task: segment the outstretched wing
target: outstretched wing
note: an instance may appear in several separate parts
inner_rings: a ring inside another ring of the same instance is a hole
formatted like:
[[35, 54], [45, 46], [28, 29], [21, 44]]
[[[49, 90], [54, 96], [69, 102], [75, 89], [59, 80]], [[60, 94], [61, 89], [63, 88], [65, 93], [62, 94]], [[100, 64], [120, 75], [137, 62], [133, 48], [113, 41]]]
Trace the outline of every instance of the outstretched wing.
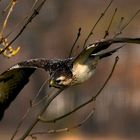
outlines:
[[90, 45], [83, 50], [74, 60], [73, 63], [74, 65], [79, 64], [83, 64], [89, 57], [89, 56], [97, 53], [108, 48], [111, 44], [116, 43], [131, 43], [140, 44], [140, 38], [112, 38], [114, 39], [109, 39], [105, 40], [105, 39], [94, 43], [91, 45]]
[[34, 72], [37, 68], [45, 68], [43, 69], [47, 70], [47, 66], [49, 61], [45, 59], [30, 59], [32, 60], [22, 62], [12, 67], [0, 75], [0, 121], [2, 118], [5, 110], [16, 97], [23, 88], [29, 81], [29, 78]]
[[16, 97], [23, 87], [28, 83], [30, 75], [36, 70], [33, 68], [16, 68], [18, 69], [13, 69], [6, 71], [0, 75], [0, 121], [2, 118], [5, 110]]
[[127, 43], [140, 44], [140, 38], [114, 38], [112, 39], [108, 39], [99, 41], [95, 43], [95, 48], [91, 50], [93, 50], [92, 53], [92, 54], [97, 53], [108, 48], [111, 44], [118, 43]]

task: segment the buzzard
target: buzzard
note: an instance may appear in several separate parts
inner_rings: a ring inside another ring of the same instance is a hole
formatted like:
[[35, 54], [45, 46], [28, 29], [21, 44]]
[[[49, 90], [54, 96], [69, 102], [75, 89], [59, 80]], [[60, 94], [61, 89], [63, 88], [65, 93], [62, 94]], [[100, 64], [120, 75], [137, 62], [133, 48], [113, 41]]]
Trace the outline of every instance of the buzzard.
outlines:
[[19, 63], [13, 66], [1, 74], [0, 75], [0, 120], [1, 120], [4, 114], [4, 112], [8, 107], [12, 101], [13, 101], [23, 88], [29, 81], [29, 77], [38, 69], [42, 69], [48, 72], [50, 76], [49, 85], [56, 88], [61, 88], [67, 86], [71, 86], [82, 83], [91, 77], [93, 74], [99, 61], [100, 60], [111, 55], [121, 48], [121, 47], [116, 48], [105, 52], [103, 50], [107, 49], [110, 46], [115, 43], [133, 43], [140, 44], [140, 38], [113, 38], [111, 39], [104, 39], [100, 41], [94, 43], [90, 45], [85, 48], [75, 57], [68, 58], [64, 59], [48, 59], [44, 58], [32, 59], [22, 62]]

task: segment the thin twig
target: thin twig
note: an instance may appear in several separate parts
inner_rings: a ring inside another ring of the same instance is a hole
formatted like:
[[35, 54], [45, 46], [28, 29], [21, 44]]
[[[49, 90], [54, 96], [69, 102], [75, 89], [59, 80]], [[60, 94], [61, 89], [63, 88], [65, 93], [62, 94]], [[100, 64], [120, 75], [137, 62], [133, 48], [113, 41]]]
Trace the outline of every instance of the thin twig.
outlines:
[[105, 34], [103, 38], [105, 39], [109, 34], [109, 30], [115, 17], [117, 10], [117, 8], [116, 8], [113, 14], [110, 22], [106, 31], [105, 30]]
[[115, 60], [114, 64], [110, 73], [106, 80], [100, 89], [95, 96], [93, 96], [88, 100], [83, 103], [71, 111], [65, 114], [54, 119], [48, 120], [47, 120], [41, 116], [39, 116], [39, 120], [42, 122], [47, 123], [55, 123], [55, 122], [60, 120], [72, 114], [85, 106], [90, 103], [96, 100], [96, 99], [102, 91], [107, 84], [113, 73], [115, 69], [117, 63], [119, 59], [119, 57], [116, 57]]
[[[121, 34], [120, 31], [123, 24], [125, 18], [123, 17], [121, 17], [117, 27], [116, 31], [114, 35], [116, 37]], [[120, 34], [118, 34], [119, 31]]]
[[95, 111], [95, 108], [93, 108], [82, 121], [78, 124], [77, 124], [69, 129], [70, 130], [75, 129], [80, 127], [88, 121], [91, 116], [92, 116]]
[[5, 13], [6, 13], [7, 10], [10, 9], [11, 6], [13, 2], [13, 0], [9, 0], [11, 1], [7, 4], [6, 8], [4, 8], [4, 10], [2, 10], [3, 15]]
[[35, 0], [35, 1], [32, 6], [31, 11], [33, 10], [39, 1], [40, 0]]
[[114, 35], [114, 37], [115, 37], [121, 34], [123, 30], [125, 30], [127, 26], [128, 28], [128, 26], [133, 20], [140, 12], [140, 9], [136, 11], [136, 12], [128, 21], [120, 30], [119, 32]]
[[34, 137], [35, 137], [35, 135], [49, 134], [59, 133], [64, 132], [73, 131], [71, 130], [76, 129], [82, 126], [88, 121], [95, 111], [95, 108], [91, 110], [84, 119], [77, 124], [69, 128], [65, 128], [54, 130], [49, 130], [46, 132], [34, 132], [29, 135], [29, 136]]
[[16, 128], [16, 129], [13, 134], [10, 140], [14, 140], [15, 137], [20, 128], [24, 121], [26, 117], [27, 117], [31, 110], [31, 107], [29, 107], [26, 112], [21, 119]]
[[9, 6], [9, 8], [10, 8], [6, 17], [3, 24], [2, 29], [0, 33], [0, 35], [2, 35], [5, 28], [6, 28], [8, 20], [10, 16], [10, 14], [11, 14], [16, 3], [16, 1], [15, 0], [11, 2]]
[[96, 99], [104, 88], [110, 79], [115, 69], [117, 63], [119, 59], [118, 55], [115, 59], [115, 61], [112, 69], [111, 72], [105, 82], [101, 88], [94, 97], [94, 99]]
[[[12, 136], [11, 139], [12, 140], [13, 140], [19, 130], [23, 123], [25, 119], [28, 115], [33, 107], [36, 107], [34, 106], [35, 102], [35, 101], [39, 95], [45, 85], [48, 80], [45, 80], [43, 83], [43, 84], [40, 88], [37, 94], [34, 98], [30, 104], [30, 106], [25, 113], [18, 124], [15, 131]], [[50, 93], [49, 91], [48, 93]], [[45, 97], [45, 99], [46, 99], [46, 98]]]
[[118, 28], [116, 29], [121, 30], [121, 28], [123, 24], [125, 18], [123, 16], [122, 18], [121, 16], [120, 21], [118, 25]]
[[18, 139], [20, 140], [24, 140], [29, 134], [35, 126], [39, 121], [38, 117], [43, 115], [43, 114], [46, 110], [52, 101], [65, 89], [67, 88], [62, 88], [64, 89], [60, 89], [55, 93], [51, 96], [50, 97], [49, 99], [44, 102], [44, 105], [41, 109], [37, 115], [37, 118], [36, 116], [35, 121], [34, 119], [30, 126], [26, 129], [25, 133], [23, 133], [23, 135]]
[[[5, 19], [3, 24], [2, 27], [1, 31], [0, 32], [0, 44], [4, 47], [1, 49], [0, 47], [0, 51], [4, 49], [9, 43], [8, 44], [8, 39], [2, 36], [5, 36], [3, 34], [5, 29], [6, 29], [8, 21], [13, 10], [15, 5], [16, 5], [17, 1], [18, 0], [11, 0], [5, 10], [6, 12], [8, 9], [8, 12]], [[19, 51], [20, 49], [20, 47], [18, 47], [15, 49], [14, 50], [12, 46], [8, 46], [6, 50], [3, 52], [3, 56], [6, 56], [4, 57], [9, 58], [16, 55]]]
[[14, 34], [15, 29], [16, 29], [21, 25], [25, 22], [24, 21], [30, 17], [29, 15], [34, 9], [37, 4], [37, 2], [40, 0], [35, 0], [35, 3], [34, 1], [33, 5], [30, 10], [23, 19], [20, 20], [22, 21], [18, 21], [20, 22], [16, 24], [9, 33], [6, 34], [5, 38], [8, 38], [13, 32]]
[[32, 100], [31, 102], [31, 106], [34, 107], [38, 106], [40, 104], [45, 100], [50, 97], [50, 96], [52, 93], [53, 92], [49, 92], [46, 96], [43, 97], [37, 102], [32, 103]]
[[[32, 101], [30, 101], [31, 106], [33, 107], [38, 97], [46, 84], [47, 84], [48, 80], [47, 78], [43, 83], [42, 85], [41, 83], [41, 86], [38, 91], [36, 95]], [[45, 97], [46, 97], [46, 96], [45, 95]]]
[[75, 46], [81, 34], [81, 26], [78, 30], [77, 36], [72, 46], [69, 54], [69, 59], [72, 55], [72, 53]]
[[33, 12], [24, 25], [19, 32], [11, 41], [7, 46], [0, 51], [0, 54], [4, 52], [17, 38], [21, 35], [28, 25], [28, 24], [32, 22], [32, 21], [39, 13], [44, 4], [45, 4], [46, 0], [43, 0], [39, 6], [35, 9], [34, 10]]
[[114, 0], [111, 0], [109, 4], [105, 9], [103, 12], [103, 14], [102, 12], [100, 16], [92, 28], [84, 42], [83, 47], [84, 49], [86, 45], [86, 44], [90, 37], [93, 33], [93, 31], [99, 22], [105, 14], [111, 5]]

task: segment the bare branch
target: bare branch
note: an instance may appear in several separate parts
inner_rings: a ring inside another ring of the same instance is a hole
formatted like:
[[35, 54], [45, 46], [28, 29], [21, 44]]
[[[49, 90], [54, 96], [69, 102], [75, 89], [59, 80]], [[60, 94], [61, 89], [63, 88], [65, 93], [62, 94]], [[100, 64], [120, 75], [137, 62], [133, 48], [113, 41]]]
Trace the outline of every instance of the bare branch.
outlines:
[[128, 21], [120, 30], [119, 32], [114, 35], [114, 37], [115, 37], [121, 34], [123, 30], [125, 30], [127, 26], [128, 28], [128, 26], [133, 20], [140, 12], [140, 9], [136, 11], [136, 12]]
[[26, 112], [21, 119], [17, 126], [15, 131], [12, 136], [10, 140], [14, 140], [15, 137], [19, 130], [25, 119], [30, 112], [31, 111], [31, 107], [29, 107]]
[[[37, 94], [34, 98], [30, 103], [30, 106], [29, 107], [21, 119], [16, 128], [16, 129], [11, 138], [11, 140], [13, 140], [19, 130], [23, 123], [25, 119], [28, 115], [33, 107], [35, 107], [35, 105], [37, 105], [46, 99], [46, 96], [44, 97], [43, 98], [38, 104], [36, 103], [35, 102], [35, 101], [38, 97], [40, 93], [44, 87], [47, 81], [48, 83], [48, 80], [45, 80], [39, 90]], [[50, 93], [49, 91], [47, 95], [52, 92], [50, 90]]]
[[[8, 21], [13, 10], [15, 5], [16, 5], [17, 1], [15, 0], [11, 0], [13, 1], [10, 1], [8, 5], [4, 11], [5, 13], [8, 9], [8, 12], [4, 21], [2, 25], [2, 28], [0, 32], [0, 44], [1, 44], [3, 48], [0, 48], [0, 50], [1, 52], [4, 48], [5, 50], [4, 52], [3, 50], [3, 54], [2, 52], [3, 56], [6, 56], [4, 57], [9, 58], [15, 55], [19, 52], [20, 48], [21, 47], [18, 47], [15, 49], [14, 50], [12, 46], [8, 46], [8, 48], [7, 45], [9, 44], [8, 39], [2, 36], [5, 36], [3, 34], [5, 29], [6, 29], [8, 22]], [[6, 50], [5, 48], [7, 47], [7, 48]]]
[[118, 32], [120, 32], [122, 26], [125, 18], [123, 17], [121, 17], [119, 23], [117, 27], [117, 32], [116, 31], [115, 35], [119, 33]]
[[2, 35], [4, 31], [5, 27], [6, 28], [8, 20], [11, 14], [16, 3], [16, 0], [15, 0], [11, 2], [10, 3], [7, 8], [9, 7], [9, 10], [3, 24], [2, 28], [0, 32], [0, 35]]
[[84, 119], [77, 124], [69, 128], [65, 128], [54, 130], [49, 130], [46, 132], [34, 132], [29, 135], [30, 137], [35, 138], [35, 135], [51, 134], [65, 132], [72, 131], [72, 130], [80, 127], [86, 123], [92, 116], [95, 111], [95, 108], [91, 110]]
[[84, 42], [83, 47], [84, 49], [86, 45], [86, 44], [90, 37], [93, 33], [93, 31], [99, 22], [103, 17], [106, 13], [109, 8], [114, 0], [111, 0], [109, 4], [105, 9], [103, 12], [103, 14], [102, 12], [100, 16], [92, 28]]
[[106, 31], [105, 30], [105, 34], [103, 38], [105, 39], [109, 34], [109, 30], [115, 17], [117, 10], [117, 8], [116, 8], [113, 14], [110, 22]]
[[96, 99], [104, 88], [110, 79], [115, 69], [117, 63], [119, 59], [118, 55], [115, 59], [115, 61], [112, 69], [111, 72], [105, 82], [101, 88], [94, 97], [95, 101]]
[[6, 38], [8, 38], [13, 32], [14, 34], [15, 29], [16, 29], [26, 21], [30, 16], [30, 14], [34, 9], [36, 7], [39, 0], [35, 0], [35, 3], [34, 1], [33, 5], [30, 10], [26, 15], [21, 21], [18, 21], [20, 22], [16, 24], [12, 29], [5, 37]]
[[40, 0], [35, 0], [35, 1], [31, 9], [32, 10], [33, 10], [39, 1]]
[[[46, 79], [41, 86], [38, 91], [36, 95], [32, 101], [31, 100], [31, 105], [32, 107], [36, 105], [33, 105], [37, 103], [35, 103], [36, 101], [36, 100], [45, 86], [48, 82], [50, 80]], [[45, 97], [42, 98], [46, 98], [46, 95]], [[48, 94], [47, 96], [48, 97]], [[42, 100], [42, 99], [41, 98], [41, 100]], [[39, 100], [39, 102], [40, 102], [40, 101]]]
[[36, 118], [35, 117], [35, 121], [34, 119], [30, 126], [26, 129], [25, 133], [23, 133], [23, 134], [19, 139], [19, 140], [23, 140], [27, 137], [34, 127], [39, 121], [38, 117], [43, 115], [43, 114], [46, 110], [46, 109], [50, 104], [63, 90], [67, 88], [67, 87], [63, 88], [58, 90], [58, 91], [51, 95], [49, 99], [44, 102], [44, 105], [39, 112]]
[[69, 59], [72, 55], [72, 53], [75, 46], [81, 34], [81, 26], [78, 30], [77, 36], [75, 40], [73, 45], [72, 45], [69, 55]]
[[28, 25], [28, 24], [32, 22], [32, 21], [39, 13], [44, 4], [45, 4], [46, 0], [43, 0], [36, 9], [35, 8], [33, 12], [26, 22], [19, 32], [11, 41], [7, 46], [0, 51], [0, 54], [4, 52], [17, 38], [21, 35]]

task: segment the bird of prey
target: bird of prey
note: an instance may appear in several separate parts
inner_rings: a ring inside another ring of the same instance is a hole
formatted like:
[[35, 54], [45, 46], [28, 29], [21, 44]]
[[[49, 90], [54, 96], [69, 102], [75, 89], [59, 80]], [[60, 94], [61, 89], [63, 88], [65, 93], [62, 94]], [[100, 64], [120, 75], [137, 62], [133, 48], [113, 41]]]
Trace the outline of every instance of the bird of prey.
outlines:
[[107, 49], [111, 44], [118, 43], [133, 43], [140, 44], [140, 38], [114, 38], [110, 39], [104, 39], [100, 41], [94, 43], [90, 45], [85, 48], [75, 57], [73, 57], [65, 59], [45, 59], [47, 58], [32, 59], [22, 62], [19, 63], [13, 66], [6, 71], [1, 74], [0, 75], [0, 120], [1, 120], [4, 114], [4, 112], [19, 93], [28, 82], [29, 81], [29, 77], [33, 74], [35, 70], [40, 68], [46, 70], [44, 71], [48, 71], [50, 76], [49, 85], [56, 88], [60, 88], [68, 86], [70, 86], [82, 83], [88, 79], [92, 76], [98, 63], [98, 61], [102, 59], [111, 55], [121, 48], [121, 47], [116, 48], [105, 52], [103, 50]]

